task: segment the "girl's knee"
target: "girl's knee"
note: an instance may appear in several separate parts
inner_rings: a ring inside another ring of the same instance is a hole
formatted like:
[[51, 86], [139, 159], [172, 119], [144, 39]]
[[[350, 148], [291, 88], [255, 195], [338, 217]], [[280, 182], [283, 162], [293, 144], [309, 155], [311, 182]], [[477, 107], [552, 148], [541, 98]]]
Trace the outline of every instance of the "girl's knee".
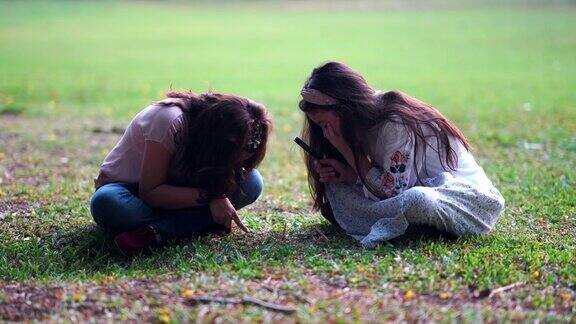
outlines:
[[109, 210], [115, 208], [113, 207], [116, 203], [116, 190], [115, 190], [109, 186], [104, 186], [95, 191], [91, 199], [90, 206], [91, 213], [94, 218], [97, 222], [102, 219], [102, 218]]
[[467, 221], [463, 235], [479, 235], [486, 234], [492, 231], [504, 209], [505, 205], [504, 197], [494, 188], [495, 192], [490, 196], [485, 196], [481, 205], [482, 207], [476, 212], [471, 214], [470, 217], [466, 218]]
[[409, 206], [409, 208], [422, 213], [431, 213], [437, 209], [438, 200], [437, 195], [432, 189], [425, 187], [413, 187], [403, 193], [406, 201], [405, 205]]
[[403, 204], [404, 207], [403, 214], [409, 224], [416, 225], [425, 225], [432, 226], [440, 230], [447, 230], [446, 220], [440, 208], [439, 210], [437, 193], [430, 188], [424, 187], [414, 187], [402, 193], [404, 201]]
[[494, 210], [495, 218], [499, 217], [500, 214], [504, 211], [505, 207], [505, 200], [504, 198], [498, 190], [494, 188], [493, 191], [493, 196], [492, 200], [488, 202], [489, 207], [490, 207]]
[[259, 198], [262, 193], [263, 187], [263, 181], [262, 177], [258, 171], [254, 169], [249, 172], [248, 173], [243, 181], [238, 184], [238, 189], [234, 192], [230, 198], [230, 200], [236, 209], [240, 209], [255, 202]]
[[116, 184], [110, 184], [101, 187], [95, 192], [91, 199], [90, 208], [92, 216], [97, 224], [103, 228], [110, 229], [121, 230], [128, 227], [132, 228], [133, 223], [135, 223], [135, 212], [138, 213], [138, 211], [132, 211], [129, 204], [131, 194], [128, 189]]
[[90, 202], [90, 211], [93, 218], [97, 225], [103, 228], [107, 227], [105, 223], [105, 215], [107, 214], [107, 210], [110, 203], [110, 195], [106, 191], [108, 190], [102, 190], [105, 188], [99, 188], [93, 195]]
[[245, 180], [240, 185], [243, 193], [246, 196], [247, 204], [251, 204], [255, 202], [261, 195], [263, 190], [264, 182], [263, 184], [263, 179], [261, 175], [258, 170], [254, 169], [249, 172]]

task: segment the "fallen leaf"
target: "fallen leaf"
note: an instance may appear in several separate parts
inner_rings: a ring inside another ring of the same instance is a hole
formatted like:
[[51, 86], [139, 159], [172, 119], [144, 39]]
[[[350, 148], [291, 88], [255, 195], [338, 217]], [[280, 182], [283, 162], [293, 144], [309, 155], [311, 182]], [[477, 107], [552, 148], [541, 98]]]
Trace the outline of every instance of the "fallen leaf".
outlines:
[[166, 307], [161, 307], [158, 311], [159, 313], [158, 318], [158, 322], [163, 324], [167, 324], [171, 322], [170, 310]]
[[562, 300], [562, 301], [566, 302], [570, 300], [571, 300], [572, 296], [570, 292], [562, 291], [559, 295]]
[[110, 284], [114, 282], [115, 280], [114, 276], [108, 276], [104, 277], [101, 281], [101, 283], [106, 284]]
[[167, 324], [171, 322], [171, 317], [169, 315], [165, 314], [160, 314], [158, 317], [158, 321], [163, 324]]
[[77, 303], [82, 301], [83, 297], [82, 293], [78, 292], [76, 292], [73, 296], [73, 301]]
[[409, 290], [404, 293], [404, 298], [406, 301], [410, 301], [414, 299], [415, 299], [416, 295], [412, 290]]
[[182, 294], [183, 297], [186, 298], [190, 298], [194, 296], [194, 291], [190, 289], [186, 289]]

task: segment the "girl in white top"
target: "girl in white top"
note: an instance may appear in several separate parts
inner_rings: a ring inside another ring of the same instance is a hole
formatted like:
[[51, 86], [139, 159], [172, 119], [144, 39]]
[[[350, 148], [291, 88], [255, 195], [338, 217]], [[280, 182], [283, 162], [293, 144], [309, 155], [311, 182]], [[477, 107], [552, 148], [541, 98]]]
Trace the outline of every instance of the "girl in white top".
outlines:
[[91, 212], [96, 223], [114, 236], [114, 240], [123, 253], [130, 256], [137, 254], [154, 244], [174, 239], [215, 232], [229, 232], [233, 222], [243, 230], [248, 231], [237, 215], [237, 210], [255, 201], [262, 191], [262, 178], [256, 169], [265, 156], [268, 134], [271, 128], [271, 121], [264, 106], [249, 99], [236, 96], [213, 93], [197, 94], [190, 92], [170, 92], [166, 98], [145, 108], [134, 117], [118, 143], [106, 157], [95, 180], [96, 190], [91, 201]]
[[381, 92], [373, 90], [361, 75], [342, 63], [328, 62], [314, 70], [301, 91], [302, 98], [299, 107], [307, 116], [302, 133], [312, 148], [327, 158], [319, 161], [306, 157], [310, 185], [316, 208], [329, 220], [366, 246], [372, 246], [379, 241], [392, 239], [403, 234], [409, 225], [428, 225], [455, 235], [480, 234], [491, 230], [504, 207], [504, 200], [472, 156], [468, 142], [458, 128], [433, 107], [399, 91]]

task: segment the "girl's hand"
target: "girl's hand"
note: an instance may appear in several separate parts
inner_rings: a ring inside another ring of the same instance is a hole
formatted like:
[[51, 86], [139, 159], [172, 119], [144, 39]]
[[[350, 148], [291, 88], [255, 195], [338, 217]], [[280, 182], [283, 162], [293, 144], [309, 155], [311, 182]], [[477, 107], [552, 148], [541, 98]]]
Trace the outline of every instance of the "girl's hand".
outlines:
[[236, 223], [239, 228], [246, 233], [248, 233], [251, 231], [243, 224], [238, 216], [237, 212], [227, 197], [220, 199], [215, 199], [210, 202], [209, 206], [213, 216], [214, 221], [219, 224], [224, 225], [228, 230], [232, 230], [231, 229], [232, 222]]
[[[314, 168], [320, 177], [319, 181], [323, 183], [338, 182], [354, 183], [357, 178], [356, 172], [350, 167], [345, 165], [337, 160], [331, 159], [322, 159], [324, 160], [314, 161]], [[336, 171], [340, 175], [338, 176], [336, 175]]]

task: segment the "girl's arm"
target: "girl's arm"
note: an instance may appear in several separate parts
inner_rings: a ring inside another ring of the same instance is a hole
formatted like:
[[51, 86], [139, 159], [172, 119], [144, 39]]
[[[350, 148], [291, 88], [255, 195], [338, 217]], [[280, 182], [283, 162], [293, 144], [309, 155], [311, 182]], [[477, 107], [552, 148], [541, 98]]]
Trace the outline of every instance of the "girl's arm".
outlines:
[[355, 173], [359, 172], [358, 177], [365, 178], [367, 174], [372, 167], [372, 165], [370, 161], [366, 155], [363, 155], [358, 158], [358, 167], [356, 167], [355, 163], [357, 162], [355, 161], [354, 156], [350, 148], [349, 150], [342, 154], [346, 160], [355, 172]]
[[[372, 167], [372, 165], [370, 161], [366, 155], [360, 156], [358, 160], [358, 169], [356, 166], [356, 162], [352, 151], [349, 145], [346, 144], [339, 131], [336, 130], [333, 125], [327, 124], [323, 130], [324, 136], [336, 147], [346, 160], [351, 167], [355, 175], [354, 180], [358, 177], [365, 178], [367, 174]], [[340, 166], [336, 167], [332, 161], [325, 161], [341, 173], [342, 173], [344, 166]], [[359, 172], [361, 174], [356, 174]]]
[[161, 144], [155, 141], [145, 140], [144, 155], [140, 177], [139, 190], [139, 197], [152, 207], [156, 208], [173, 209], [189, 208], [200, 205], [198, 199], [202, 193], [201, 189], [169, 185], [165, 183], [167, 178], [169, 164], [172, 158], [172, 154]]
[[[188, 208], [200, 205], [198, 201], [202, 193], [202, 189], [169, 185], [165, 183], [172, 155], [162, 144], [154, 141], [146, 140], [139, 187], [139, 197], [149, 205], [156, 208], [173, 209], [177, 209]], [[245, 232], [250, 232], [239, 218], [236, 211], [227, 197], [222, 199], [213, 199], [209, 204], [212, 215], [215, 222], [223, 225], [230, 230], [233, 221], [236, 225]]]
[[414, 158], [413, 154], [414, 144], [414, 136], [406, 128], [403, 124], [395, 122], [388, 122], [380, 130], [377, 141], [377, 152], [375, 152], [374, 161], [377, 165], [361, 166], [363, 179], [380, 197], [376, 197], [368, 188], [364, 187], [366, 197], [376, 200], [386, 199], [397, 195], [401, 193], [412, 185], [416, 176], [414, 169]]

